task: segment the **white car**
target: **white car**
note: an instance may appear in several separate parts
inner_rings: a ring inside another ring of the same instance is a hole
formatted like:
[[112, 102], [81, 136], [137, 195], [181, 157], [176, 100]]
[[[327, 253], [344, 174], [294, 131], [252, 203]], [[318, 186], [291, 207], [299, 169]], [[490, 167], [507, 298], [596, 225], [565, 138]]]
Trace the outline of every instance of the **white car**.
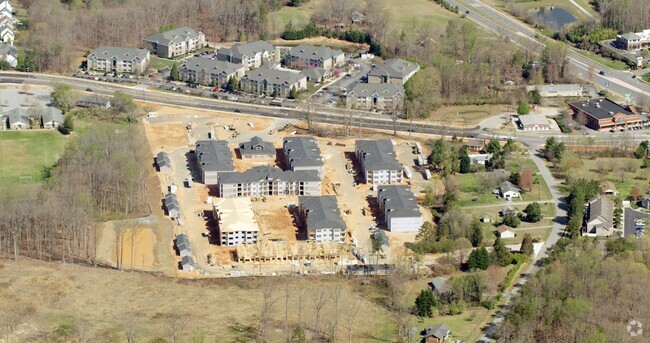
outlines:
[[238, 99], [238, 98], [234, 96], [230, 96], [232, 97], [229, 97], [229, 100], [233, 101], [237, 101]]

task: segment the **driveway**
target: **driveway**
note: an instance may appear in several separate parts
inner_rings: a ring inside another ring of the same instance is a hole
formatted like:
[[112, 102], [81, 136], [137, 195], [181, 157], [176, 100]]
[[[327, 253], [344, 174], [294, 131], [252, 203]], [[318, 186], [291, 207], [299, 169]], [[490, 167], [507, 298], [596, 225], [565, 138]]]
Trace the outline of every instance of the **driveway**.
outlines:
[[632, 237], [635, 235], [637, 226], [635, 222], [637, 218], [638, 219], [645, 219], [645, 224], [650, 224], [650, 215], [645, 213], [640, 212], [628, 207], [624, 208], [624, 237]]

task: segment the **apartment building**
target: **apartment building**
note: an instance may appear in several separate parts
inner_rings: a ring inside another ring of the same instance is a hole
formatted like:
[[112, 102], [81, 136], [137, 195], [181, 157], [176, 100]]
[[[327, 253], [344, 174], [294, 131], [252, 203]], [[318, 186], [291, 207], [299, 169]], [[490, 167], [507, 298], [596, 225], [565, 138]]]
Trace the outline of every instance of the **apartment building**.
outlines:
[[418, 64], [400, 59], [389, 59], [375, 66], [368, 74], [368, 83], [389, 83], [403, 86], [420, 68]]
[[357, 140], [355, 143], [356, 156], [359, 162], [365, 183], [370, 184], [394, 184], [402, 182], [402, 165], [398, 160], [393, 148], [393, 144], [391, 140]]
[[399, 86], [391, 83], [376, 84], [364, 83], [359, 83], [353, 87], [346, 97], [346, 107], [350, 109], [365, 110], [375, 110], [383, 112], [396, 112], [403, 108], [405, 95], [403, 86]]
[[267, 96], [287, 97], [293, 88], [298, 92], [307, 89], [307, 80], [305, 75], [299, 72], [284, 70], [271, 69], [270, 67], [265, 66], [254, 70], [248, 71], [241, 80], [240, 84], [243, 91], [250, 93], [263, 94]]
[[209, 86], [217, 86], [222, 88], [226, 87], [227, 83], [231, 78], [240, 79], [244, 76], [245, 72], [244, 66], [228, 62], [199, 57], [193, 57], [186, 60], [179, 68], [179, 78], [183, 81]]
[[101, 71], [111, 73], [123, 73], [142, 74], [146, 73], [148, 67], [150, 62], [150, 52], [144, 49], [102, 46], [92, 51], [87, 57], [87, 69]]
[[408, 186], [394, 185], [379, 186], [377, 198], [381, 213], [389, 231], [394, 232], [417, 232], [421, 227], [423, 222], [422, 215], [419, 209], [416, 197]]
[[201, 175], [202, 180], [205, 185], [214, 185], [218, 183], [219, 177], [226, 173], [233, 173], [235, 170], [232, 154], [228, 146], [227, 141], [205, 140], [196, 141], [196, 147], [195, 151], [197, 162]]
[[218, 184], [220, 197], [224, 198], [257, 196], [310, 195], [320, 195], [321, 189], [321, 180], [316, 171], [290, 171], [292, 170], [284, 171], [273, 167], [265, 166], [256, 167], [244, 172], [240, 172], [224, 173], [219, 176]]
[[328, 70], [332, 70], [345, 64], [345, 54], [340, 50], [332, 49], [328, 47], [320, 46], [321, 47], [305, 44], [301, 44], [291, 49], [285, 56], [285, 63], [288, 68], [301, 70], [303, 69], [320, 68]]
[[219, 235], [220, 245], [225, 246], [231, 246], [249, 244], [256, 244], [258, 240], [259, 228], [258, 224], [255, 220], [250, 198], [231, 198], [227, 199], [216, 199], [213, 204], [213, 212], [217, 220]]
[[217, 50], [217, 59], [223, 61], [243, 65], [247, 70], [261, 67], [266, 62], [279, 62], [280, 56], [279, 50], [270, 44], [260, 40], [249, 42], [250, 43], [241, 44], [235, 43], [231, 48], [224, 47]]
[[308, 240], [318, 242], [338, 242], [343, 243], [345, 240], [346, 224], [342, 218], [341, 213], [338, 207], [336, 196], [331, 195], [325, 196], [303, 196], [299, 197], [299, 208], [302, 224], [307, 233]]
[[144, 37], [143, 42], [143, 47], [159, 57], [168, 58], [185, 55], [202, 48], [206, 46], [206, 41], [205, 36], [202, 32], [186, 27], [181, 27]]
[[324, 162], [321, 156], [321, 151], [316, 142], [315, 138], [308, 136], [292, 136], [290, 137], [286, 137], [283, 141], [283, 148], [285, 165], [287, 169], [295, 171], [306, 170], [310, 170], [317, 171], [319, 178], [323, 179], [324, 173]]
[[259, 136], [251, 137], [251, 140], [247, 142], [241, 143], [239, 147], [239, 151], [242, 159], [272, 159], [276, 158], [276, 151], [273, 143], [265, 141], [261, 138]]

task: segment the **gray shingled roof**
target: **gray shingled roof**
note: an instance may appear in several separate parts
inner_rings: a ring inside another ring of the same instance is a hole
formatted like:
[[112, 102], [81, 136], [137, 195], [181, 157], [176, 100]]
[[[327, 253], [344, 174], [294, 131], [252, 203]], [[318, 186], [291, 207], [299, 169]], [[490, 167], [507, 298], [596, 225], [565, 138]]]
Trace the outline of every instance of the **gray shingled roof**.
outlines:
[[570, 102], [569, 105], [588, 113], [593, 117], [597, 119], [608, 119], [613, 118], [612, 114], [620, 113], [631, 116], [636, 116], [635, 114], [614, 102], [610, 100], [605, 98], [595, 99], [582, 101]]
[[288, 55], [294, 56], [300, 59], [305, 60], [317, 60], [321, 61], [329, 59], [343, 54], [342, 50], [333, 49], [323, 46], [316, 46], [305, 44], [301, 44], [293, 48], [292, 48]]
[[170, 211], [176, 210], [180, 211], [180, 206], [178, 202], [176, 194], [170, 193], [169, 193], [165, 195], [164, 204], [165, 202], [165, 207], [169, 213]]
[[169, 156], [166, 152], [159, 152], [156, 156], [156, 162], [160, 169], [161, 168], [162, 169], [164, 167], [171, 167], [171, 162]]
[[638, 40], [642, 38], [641, 36], [636, 33], [632, 32], [627, 33], [623, 34], [622, 33], [621, 37], [628, 41], [631, 40]]
[[258, 155], [262, 153], [265, 154], [275, 154], [275, 150], [274, 145], [270, 142], [264, 141], [261, 137], [255, 136], [248, 142], [240, 144], [240, 152], [242, 156], [247, 155]]
[[46, 107], [43, 111], [42, 115], [42, 119], [43, 123], [55, 122], [61, 124], [63, 123], [63, 116], [62, 111], [57, 108], [53, 107]]
[[189, 265], [193, 267], [195, 266], [195, 263], [192, 257], [190, 256], [184, 256], [183, 258], [182, 256], [181, 263], [183, 265]]
[[141, 60], [145, 60], [149, 52], [145, 49], [131, 48], [118, 47], [106, 46], [102, 46], [97, 48], [90, 53], [87, 58], [90, 59], [94, 57], [98, 59], [110, 59], [114, 57], [118, 60], [126, 61]]
[[310, 81], [314, 82], [320, 82], [320, 81], [329, 71], [325, 69], [321, 68], [310, 68], [302, 70], [302, 72]]
[[259, 68], [248, 72], [244, 75], [243, 79], [259, 82], [265, 82], [276, 85], [283, 84], [292, 85], [305, 77], [305, 75], [300, 72], [296, 72], [284, 70], [279, 70], [271, 69], [265, 66]]
[[191, 247], [189, 239], [187, 235], [185, 234], [180, 234], [176, 236], [176, 246], [179, 252], [182, 251], [186, 251], [184, 250], [191, 252]]
[[346, 224], [341, 217], [341, 213], [338, 207], [336, 196], [332, 195], [325, 196], [300, 196], [299, 201], [301, 208], [303, 208], [306, 214], [306, 225], [308, 230], [327, 229], [346, 229]]
[[402, 166], [397, 159], [393, 147], [391, 140], [358, 140], [355, 142], [356, 146], [356, 150], [361, 152], [361, 157], [364, 161], [364, 170], [367, 171], [392, 170], [401, 170]]
[[449, 327], [444, 324], [441, 324], [431, 327], [425, 329], [425, 333], [424, 337], [434, 337], [440, 340], [441, 340], [448, 336], [450, 331]]
[[259, 40], [241, 44], [235, 44], [230, 48], [222, 48], [218, 50], [218, 54], [228, 55], [236, 58], [241, 59], [246, 56], [248, 57], [252, 57], [256, 54], [264, 51], [268, 51], [270, 52], [274, 50], [274, 46], [264, 41]]
[[443, 277], [436, 277], [432, 279], [431, 279], [428, 284], [435, 290], [439, 293], [444, 293], [452, 291], [448, 283], [448, 279], [447, 279]]
[[400, 59], [389, 59], [378, 65], [369, 72], [368, 76], [388, 76], [392, 78], [402, 78], [409, 74], [414, 72], [418, 70], [419, 66], [417, 64]]
[[160, 45], [167, 46], [173, 43], [179, 43], [184, 41], [188, 38], [193, 39], [199, 37], [199, 32], [191, 28], [185, 27], [180, 27], [174, 29], [144, 37], [144, 41], [155, 43]]
[[228, 146], [227, 141], [205, 140], [196, 141], [196, 151], [197, 161], [199, 164], [201, 169], [205, 171], [235, 171], [232, 154]]
[[499, 186], [500, 191], [503, 193], [509, 192], [510, 191], [519, 192], [519, 189], [515, 186], [509, 181], [503, 181]]
[[283, 140], [283, 150], [286, 158], [293, 167], [322, 166], [324, 163], [321, 156], [321, 152], [314, 138], [310, 136], [296, 136], [292, 137], [288, 137]]
[[10, 55], [14, 57], [18, 56], [17, 55], [17, 49], [13, 46], [9, 44], [4, 43], [0, 43], [0, 55]]
[[180, 69], [181, 70], [187, 70], [195, 72], [199, 72], [203, 70], [209, 74], [218, 74], [229, 75], [234, 73], [243, 67], [241, 65], [228, 62], [224, 61], [214, 60], [209, 58], [195, 57], [191, 57], [184, 62]]
[[299, 182], [320, 181], [317, 171], [310, 170], [300, 171], [285, 171], [269, 166], [259, 166], [244, 172], [240, 172], [226, 173], [219, 176], [219, 184], [239, 184], [261, 182], [265, 180], [270, 180], [292, 182]]
[[400, 185], [386, 185], [384, 186], [380, 186], [378, 192], [378, 201], [383, 204], [386, 211], [386, 221], [393, 217], [400, 218], [420, 217], [421, 213], [418, 206], [417, 200], [408, 186]]
[[602, 222], [604, 227], [613, 227], [613, 216], [614, 204], [611, 198], [603, 197], [597, 197], [589, 202], [588, 219], [588, 223], [598, 219]]
[[360, 83], [356, 85], [352, 88], [352, 90], [348, 93], [348, 97], [353, 95], [360, 98], [372, 97], [373, 98], [389, 97], [400, 96], [404, 96], [404, 87], [396, 85], [387, 83], [383, 84], [378, 84]]
[[18, 107], [17, 107], [8, 111], [4, 114], [8, 119], [10, 124], [12, 125], [18, 123], [22, 123], [26, 125], [29, 125], [30, 121], [29, 120], [29, 116], [28, 112], [24, 108]]

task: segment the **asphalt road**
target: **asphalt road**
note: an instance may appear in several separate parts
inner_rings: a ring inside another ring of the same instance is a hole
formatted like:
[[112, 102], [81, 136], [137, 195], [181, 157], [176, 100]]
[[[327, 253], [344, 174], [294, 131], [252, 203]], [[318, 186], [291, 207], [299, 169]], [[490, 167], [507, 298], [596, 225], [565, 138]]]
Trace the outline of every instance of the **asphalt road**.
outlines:
[[627, 207], [624, 210], [624, 237], [634, 237], [636, 233], [636, 229], [637, 227], [635, 221], [637, 219], [645, 219], [645, 223], [650, 225], [650, 215], [643, 213], [637, 211], [631, 208]]
[[[449, 3], [458, 7], [461, 13], [470, 12], [465, 14], [467, 18], [475, 22], [481, 26], [501, 36], [506, 36], [523, 47], [540, 51], [547, 39], [525, 24], [503, 12], [497, 10], [478, 0], [448, 0]], [[567, 57], [581, 79], [591, 82], [605, 88], [609, 91], [622, 96], [629, 94], [631, 103], [638, 103], [641, 99], [650, 100], [650, 85], [641, 82], [636, 78], [632, 78], [633, 73], [626, 71], [616, 71], [580, 55], [574, 48], [570, 48]], [[600, 71], [604, 71], [604, 75], [599, 75]]]

